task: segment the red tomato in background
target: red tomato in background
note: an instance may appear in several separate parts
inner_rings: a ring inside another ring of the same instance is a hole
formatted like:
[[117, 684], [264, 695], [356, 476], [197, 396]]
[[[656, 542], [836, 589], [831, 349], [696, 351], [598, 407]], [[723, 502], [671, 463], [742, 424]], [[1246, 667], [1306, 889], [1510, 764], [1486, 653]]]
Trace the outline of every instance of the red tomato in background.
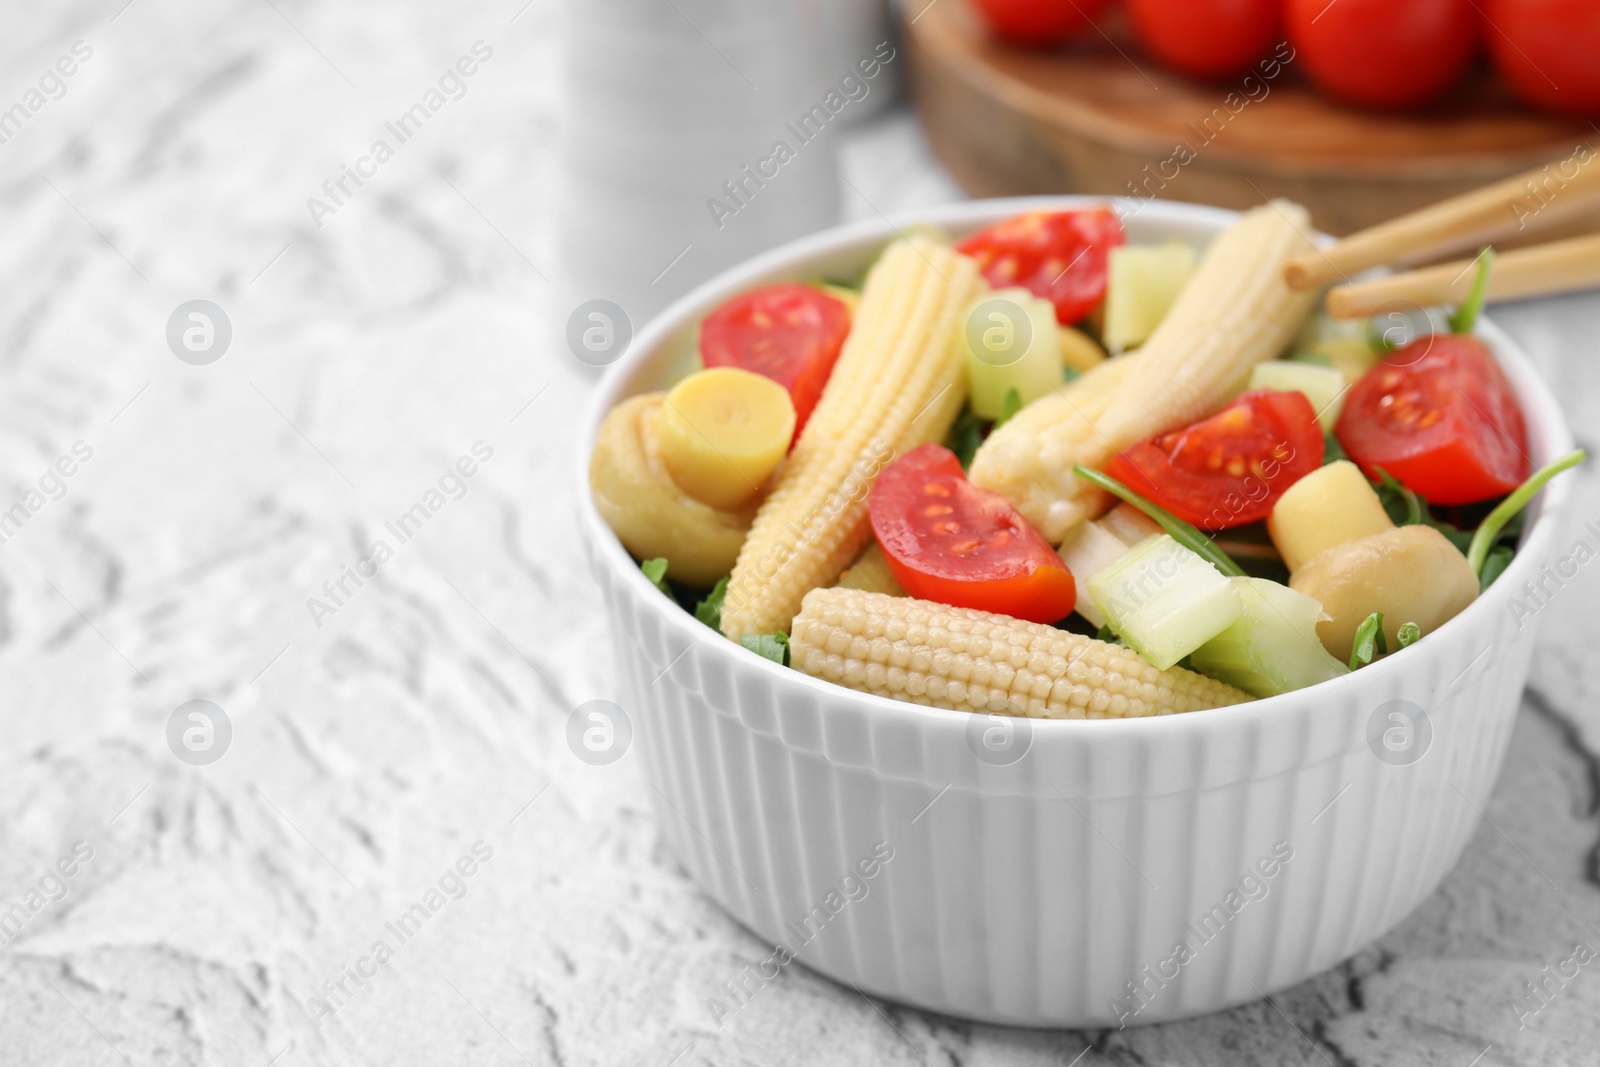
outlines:
[[1070, 614], [1076, 603], [1076, 581], [1053, 547], [999, 494], [974, 486], [967, 479], [955, 454], [940, 445], [929, 442], [898, 458], [879, 474], [869, 496], [869, 512], [874, 533], [895, 578], [913, 597], [1013, 616], [1033, 622], [1052, 623]]
[[973, 5], [992, 31], [999, 36], [1016, 43], [1043, 46], [1060, 43], [1090, 26], [1094, 17], [1107, 6], [1110, 0], [972, 0]]
[[753, 290], [730, 299], [706, 316], [701, 325], [699, 347], [704, 367], [736, 367], [766, 376], [788, 389], [796, 412], [795, 441], [821, 395], [851, 327], [851, 311], [842, 301], [810, 285], [784, 283]]
[[1600, 4], [1592, 0], [1481, 0], [1489, 26], [1483, 32], [1497, 71], [1519, 97], [1528, 103], [1557, 112], [1582, 117], [1600, 114]]
[[1379, 467], [1435, 505], [1467, 504], [1505, 495], [1529, 476], [1525, 422], [1510, 385], [1485, 345], [1476, 336], [1448, 334], [1422, 338], [1387, 356], [1350, 388], [1335, 433], [1350, 457], [1374, 478]]
[[1125, 235], [1115, 213], [1105, 207], [1063, 212], [1029, 212], [1001, 221], [956, 244], [956, 250], [976, 260], [985, 279], [995, 288], [1020, 286], [1053, 303], [1059, 324], [1070, 325], [1080, 320], [1096, 307], [1105, 296], [1110, 248], [1125, 243]]
[[1127, 8], [1139, 40], [1146, 50], [1172, 68], [1202, 78], [1224, 78], [1244, 73], [1280, 39], [1282, 0], [1127, 0]]
[[1284, 15], [1289, 38], [1311, 80], [1327, 94], [1354, 104], [1381, 109], [1403, 108], [1423, 104], [1438, 97], [1457, 83], [1471, 61], [1477, 40], [1478, 16], [1470, 0], [1287, 0]]
[[1199, 528], [1215, 531], [1265, 519], [1282, 493], [1298, 480], [1321, 466], [1326, 443], [1314, 409], [1303, 393], [1289, 391], [1257, 390], [1242, 394], [1215, 416], [1135, 445], [1112, 458], [1105, 473]]

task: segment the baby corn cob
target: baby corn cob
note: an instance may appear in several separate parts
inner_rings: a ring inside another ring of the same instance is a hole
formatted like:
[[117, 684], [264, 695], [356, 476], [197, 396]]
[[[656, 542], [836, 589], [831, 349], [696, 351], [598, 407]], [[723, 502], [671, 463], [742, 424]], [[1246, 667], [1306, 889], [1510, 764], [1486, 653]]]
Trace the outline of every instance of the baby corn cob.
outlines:
[[835, 586], [903, 597], [907, 595], [894, 576], [877, 542], [873, 541], [840, 577]]
[[1059, 543], [1074, 524], [1103, 510], [1106, 494], [1072, 475], [1075, 463], [1099, 468], [1114, 454], [1136, 442], [1210, 415], [1244, 385], [1254, 364], [1277, 355], [1292, 340], [1309, 310], [1315, 294], [1292, 292], [1282, 278], [1285, 263], [1311, 249], [1309, 217], [1303, 208], [1283, 200], [1248, 211], [1210, 244], [1198, 268], [1149, 339], [1135, 353], [1106, 362], [1028, 406], [992, 434], [977, 451], [969, 476], [974, 483], [1002, 494], [1052, 542]]
[[850, 334], [822, 395], [757, 516], [732, 571], [721, 616], [723, 633], [733, 639], [787, 629], [808, 591], [832, 583], [870, 538], [866, 498], [875, 477], [894, 457], [924, 442], [942, 440], [964, 401], [966, 390], [958, 316], [983, 285], [973, 261], [927, 237], [891, 243], [867, 276]]
[[916, 704], [966, 711], [1044, 718], [1126, 718], [1200, 710], [1252, 700], [1251, 696], [1229, 685], [1177, 667], [1160, 671], [1130, 649], [1042, 625], [975, 610], [837, 587], [808, 593], [790, 636], [791, 664], [800, 671], [850, 688]]

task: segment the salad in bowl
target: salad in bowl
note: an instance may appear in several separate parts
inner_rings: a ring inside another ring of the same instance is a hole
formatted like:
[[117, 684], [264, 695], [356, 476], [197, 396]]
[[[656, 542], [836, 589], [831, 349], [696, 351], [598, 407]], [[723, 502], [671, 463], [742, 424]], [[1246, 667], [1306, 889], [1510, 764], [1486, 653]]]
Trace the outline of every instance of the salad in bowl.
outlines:
[[697, 367], [664, 389], [622, 400], [601, 421], [588, 468], [594, 506], [660, 591], [730, 641], [809, 676], [886, 698], [958, 711], [1049, 719], [1119, 719], [1202, 711], [1311, 687], [1428, 640], [1490, 585], [1512, 559], [1521, 511], [1550, 478], [1584, 458], [1575, 452], [1533, 471], [1524, 416], [1510, 382], [1474, 328], [1493, 258], [1485, 254], [1473, 293], [1439, 330], [1396, 340], [1367, 322], [1330, 321], [1282, 281], [1287, 262], [1315, 248], [1305, 210], [1278, 200], [1242, 214], [1198, 252], [1189, 243], [1131, 244], [1109, 206], [1023, 211], [953, 243], [930, 231], [896, 235], [861, 276], [764, 284], [726, 299], [698, 322]]

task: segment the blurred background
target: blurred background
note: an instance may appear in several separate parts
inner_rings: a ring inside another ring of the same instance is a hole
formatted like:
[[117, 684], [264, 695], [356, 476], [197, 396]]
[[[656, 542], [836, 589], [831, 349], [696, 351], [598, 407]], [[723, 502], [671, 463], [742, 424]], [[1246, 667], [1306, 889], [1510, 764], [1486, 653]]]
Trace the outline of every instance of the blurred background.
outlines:
[[1600, 43], [1600, 12], [1584, 0], [910, 0], [808, 0], [788, 6], [639, 3], [574, 5], [558, 30], [566, 38], [558, 227], [568, 278], [624, 293], [622, 304], [647, 317], [667, 294], [787, 238], [900, 202], [848, 170], [853, 131], [911, 106], [921, 140], [961, 191], [970, 197], [1071, 193], [1182, 200], [1240, 208], [1280, 195], [1305, 203], [1324, 231], [1342, 235], [1542, 164], [1550, 169], [1508, 214], [1501, 244], [1509, 246], [1536, 216], [1546, 236], [1593, 227], [1592, 217], [1554, 222], [1559, 190], [1593, 157], [1591, 117], [1600, 114], [1600, 75], [1589, 58]]
[[[767, 950], [700, 895], [661, 846], [654, 797], [636, 762], [581, 763], [565, 741], [572, 709], [616, 694], [611, 640], [573, 531], [579, 418], [597, 375], [656, 310], [724, 267], [840, 220], [895, 217], [968, 196], [1078, 191], [1242, 206], [1280, 193], [1304, 200], [1322, 227], [1340, 233], [1516, 170], [1551, 164], [1524, 212], [1554, 218], [1562, 176], [1592, 162], [1600, 29], [1589, 0], [1094, 1], [1090, 0], [526, 0], [363, 7], [317, 0], [67, 0], [0, 11], [0, 828], [0, 1065], [758, 1064], [1461, 1063], [1581, 1062], [1593, 1046], [1596, 994], [1577, 984], [1526, 1033], [1506, 1004], [1595, 917], [1595, 629], [1578, 595], [1553, 603], [1508, 766], [1483, 828], [1441, 893], [1377, 946], [1281, 998], [1175, 1026], [1095, 1034], [1000, 1031], [879, 1004], [796, 968], [719, 1027], [705, 999]], [[1496, 309], [1562, 396], [1581, 437], [1600, 391], [1588, 348], [1598, 307], [1581, 295]], [[390, 926], [420, 901], [440, 904], [402, 939]], [[1578, 514], [1600, 515], [1590, 474], [1582, 473]]]

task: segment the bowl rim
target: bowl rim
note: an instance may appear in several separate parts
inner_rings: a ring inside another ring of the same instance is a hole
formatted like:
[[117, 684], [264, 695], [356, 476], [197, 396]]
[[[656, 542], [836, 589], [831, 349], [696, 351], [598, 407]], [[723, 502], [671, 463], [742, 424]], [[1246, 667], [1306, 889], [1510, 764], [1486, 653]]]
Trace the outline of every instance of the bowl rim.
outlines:
[[[845, 223], [780, 245], [716, 274], [669, 304], [636, 333], [627, 352], [606, 369], [588, 400], [576, 453], [574, 475], [579, 488], [580, 533], [593, 545], [593, 560], [621, 572], [622, 581], [682, 639], [715, 655], [733, 655], [733, 666], [769, 672], [774, 685], [802, 685], [822, 701], [852, 701], [890, 723], [925, 730], [965, 730], [973, 712], [920, 705], [854, 690], [774, 662], [722, 637], [654, 588], [598, 513], [588, 479], [589, 461], [603, 416], [626, 396], [624, 382], [634, 369], [680, 328], [729, 297], [786, 271], [802, 277], [807, 260], [904, 235], [908, 228], [933, 225], [964, 232], [1028, 210], [1062, 210], [1109, 204], [1122, 219], [1143, 215], [1155, 223], [1219, 231], [1241, 214], [1233, 209], [1156, 199], [1075, 195], [1050, 195], [969, 200]], [[1264, 717], [1314, 708], [1320, 700], [1358, 686], [1380, 688], [1394, 673], [1418, 664], [1396, 663], [1397, 656], [1301, 690], [1196, 713], [1117, 718], [1029, 718], [1034, 745], [1055, 738], [1102, 738], [1109, 743], [1140, 730], [1166, 730], [1178, 736], [1257, 723]], [[1547, 462], [1575, 447], [1573, 435], [1553, 394], [1520, 346], [1485, 314], [1475, 327], [1508, 375], [1530, 432], [1530, 451]], [[1556, 478], [1529, 503], [1538, 513], [1524, 533], [1513, 561], [1495, 582], [1515, 589], [1564, 528], [1571, 479]], [[1436, 648], [1497, 608], [1484, 593], [1440, 628]], [[1313, 238], [1325, 245], [1334, 239], [1317, 231]]]

